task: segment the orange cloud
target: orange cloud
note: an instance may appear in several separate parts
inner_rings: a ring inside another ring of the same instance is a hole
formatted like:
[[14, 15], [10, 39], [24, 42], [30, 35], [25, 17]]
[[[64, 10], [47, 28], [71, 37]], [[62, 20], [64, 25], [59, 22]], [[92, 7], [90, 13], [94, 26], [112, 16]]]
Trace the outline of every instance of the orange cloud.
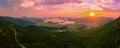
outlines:
[[21, 6], [19, 7], [28, 8], [34, 6], [35, 3], [32, 1], [25, 1], [19, 5]]

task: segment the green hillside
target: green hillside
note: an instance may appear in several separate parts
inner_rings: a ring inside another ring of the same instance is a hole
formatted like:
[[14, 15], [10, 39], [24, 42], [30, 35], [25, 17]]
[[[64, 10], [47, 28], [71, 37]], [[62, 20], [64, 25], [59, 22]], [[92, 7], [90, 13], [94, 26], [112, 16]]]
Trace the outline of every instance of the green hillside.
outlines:
[[119, 48], [120, 44], [119, 40], [120, 42], [120, 18], [116, 19], [116, 20], [106, 24], [103, 26], [99, 28], [94, 30], [95, 29], [84, 32], [82, 36], [84, 37], [87, 36], [86, 38], [89, 38], [81, 44], [83, 45], [83, 46], [87, 48]]
[[0, 48], [21, 48], [18, 44], [15, 39], [15, 34], [13, 33], [15, 33], [11, 26], [6, 24], [6, 23], [0, 20]]

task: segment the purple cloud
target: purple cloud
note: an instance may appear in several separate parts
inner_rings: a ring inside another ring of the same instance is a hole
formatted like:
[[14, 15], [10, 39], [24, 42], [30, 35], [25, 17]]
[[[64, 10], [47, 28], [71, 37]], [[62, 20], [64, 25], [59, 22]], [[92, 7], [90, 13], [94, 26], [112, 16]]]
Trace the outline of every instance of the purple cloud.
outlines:
[[[120, 10], [120, 2], [119, 4], [120, 0], [0, 0], [0, 7], [1, 5], [4, 6], [8, 6], [14, 8], [12, 9], [17, 9], [17, 8], [21, 9], [25, 9], [29, 8], [37, 10], [44, 10], [45, 9], [46, 10], [55, 9], [59, 8], [57, 9], [63, 8], [61, 9], [65, 8], [69, 8], [76, 9], [86, 8], [92, 10], [104, 10], [104, 7], [105, 9], [106, 7], [105, 11], [106, 9], [110, 9], [111, 11], [114, 10]], [[2, 3], [3, 2], [5, 3]]]

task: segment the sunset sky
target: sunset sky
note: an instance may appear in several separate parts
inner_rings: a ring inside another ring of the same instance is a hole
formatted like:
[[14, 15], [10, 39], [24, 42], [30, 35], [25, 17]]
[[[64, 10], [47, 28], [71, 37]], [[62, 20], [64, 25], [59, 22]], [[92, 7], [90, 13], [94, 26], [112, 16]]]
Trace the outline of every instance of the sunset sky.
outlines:
[[23, 16], [34, 17], [82, 17], [87, 16], [86, 14], [92, 11], [93, 12], [97, 13], [97, 16], [105, 16], [116, 17], [120, 16], [120, 0], [0, 0], [0, 15], [3, 16], [10, 16], [19, 17]]

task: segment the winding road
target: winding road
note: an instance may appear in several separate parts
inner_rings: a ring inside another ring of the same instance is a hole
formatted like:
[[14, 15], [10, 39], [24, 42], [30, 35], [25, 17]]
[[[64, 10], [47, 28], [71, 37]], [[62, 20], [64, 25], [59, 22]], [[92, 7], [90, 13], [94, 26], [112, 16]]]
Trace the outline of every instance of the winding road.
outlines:
[[19, 45], [20, 46], [23, 48], [27, 48], [24, 46], [18, 41], [17, 36], [17, 32], [14, 28], [15, 36], [15, 40]]

